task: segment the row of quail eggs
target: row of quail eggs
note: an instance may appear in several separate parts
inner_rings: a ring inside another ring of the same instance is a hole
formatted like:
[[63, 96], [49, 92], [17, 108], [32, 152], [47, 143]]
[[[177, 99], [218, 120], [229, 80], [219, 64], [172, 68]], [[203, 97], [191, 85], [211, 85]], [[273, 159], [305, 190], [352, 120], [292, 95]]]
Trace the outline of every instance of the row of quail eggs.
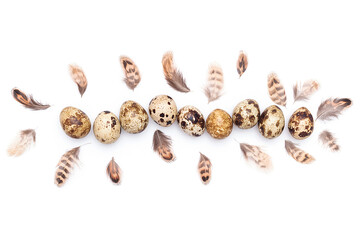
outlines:
[[[194, 136], [201, 136], [206, 130], [214, 139], [222, 139], [228, 137], [232, 131], [233, 124], [242, 129], [248, 129], [253, 127], [257, 124], [260, 133], [266, 138], [271, 139], [280, 136], [283, 131], [285, 124], [285, 119], [282, 110], [275, 105], [267, 107], [261, 114], [258, 103], [252, 99], [247, 99], [242, 101], [236, 105], [231, 116], [225, 111], [221, 109], [216, 109], [210, 113], [206, 120], [200, 110], [193, 106], [185, 106], [178, 111], [175, 102], [170, 96], [164, 95], [158, 95], [150, 101], [149, 108], [150, 117], [159, 125], [165, 127], [171, 126], [176, 120], [183, 131], [188, 134]], [[109, 111], [102, 111], [96, 118], [93, 125], [93, 129], [96, 139], [102, 143], [109, 144], [115, 142], [120, 136], [121, 128], [127, 132], [132, 134], [141, 133], [147, 126], [149, 122], [149, 118], [145, 109], [139, 104], [133, 101], [125, 101], [120, 108], [119, 118], [113, 113]], [[63, 129], [68, 136], [75, 138], [81, 138], [86, 136], [90, 132], [91, 126], [89, 117], [82, 111], [74, 107], [65, 107], [60, 114], [60, 122]], [[310, 136], [314, 128], [314, 120], [309, 110], [303, 107], [295, 111], [290, 118], [288, 124], [288, 128], [291, 135], [297, 139], [304, 139]]]

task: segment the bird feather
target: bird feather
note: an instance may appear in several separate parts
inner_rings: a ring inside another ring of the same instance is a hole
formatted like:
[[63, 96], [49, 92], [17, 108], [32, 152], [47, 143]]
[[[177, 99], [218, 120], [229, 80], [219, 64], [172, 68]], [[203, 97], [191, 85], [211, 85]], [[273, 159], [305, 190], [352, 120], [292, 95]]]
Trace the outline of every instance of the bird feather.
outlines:
[[271, 159], [269, 155], [264, 152], [257, 146], [251, 145], [244, 143], [240, 143], [240, 148], [246, 160], [250, 159], [254, 161], [260, 168], [263, 168], [268, 169], [272, 167]]
[[198, 165], [198, 169], [200, 176], [201, 179], [204, 184], [208, 184], [210, 182], [211, 176], [212, 165], [208, 157], [207, 157], [201, 153], [200, 154], [200, 159]]
[[12, 91], [12, 95], [16, 101], [23, 105], [25, 107], [34, 110], [44, 110], [50, 107], [50, 105], [44, 104], [42, 104], [35, 100], [32, 95], [28, 95], [24, 93], [24, 92], [17, 88], [13, 88]]
[[34, 129], [26, 129], [28, 130], [24, 130], [20, 131], [18, 135], [14, 140], [9, 146], [7, 150], [9, 156], [13, 156], [17, 157], [23, 154], [30, 146], [36, 142], [36, 133]]
[[237, 71], [239, 75], [239, 79], [241, 77], [246, 70], [248, 66], [248, 59], [246, 54], [244, 54], [246, 53], [242, 51], [241, 50], [237, 61], [236, 68], [237, 66]]
[[87, 88], [88, 83], [87, 80], [87, 79], [83, 71], [79, 66], [75, 65], [69, 65], [69, 70], [71, 77], [76, 84], [77, 84], [79, 92], [81, 96], [82, 97]]
[[108, 175], [112, 182], [116, 184], [120, 184], [121, 180], [121, 170], [118, 164], [115, 162], [114, 157], [113, 157], [111, 161], [109, 163], [106, 171]]
[[80, 151], [80, 146], [67, 151], [63, 156], [62, 154], [62, 156], [59, 162], [58, 162], [55, 174], [55, 184], [59, 187], [60, 187], [65, 183], [69, 176], [74, 166], [79, 160], [78, 156]]
[[162, 62], [165, 79], [166, 79], [168, 84], [174, 89], [180, 92], [189, 92], [190, 90], [186, 84], [186, 81], [183, 76], [181, 72], [176, 68], [175, 67], [173, 61], [173, 54], [170, 52], [166, 52], [163, 56]]
[[298, 162], [308, 164], [306, 163], [310, 163], [315, 160], [315, 158], [301, 149], [297, 147], [297, 144], [295, 144], [292, 142], [288, 140], [285, 140], [285, 148], [288, 154], [291, 156]]
[[297, 84], [293, 86], [294, 102], [304, 100], [308, 100], [311, 95], [316, 91], [317, 91], [319, 87], [319, 83], [315, 80], [307, 80], [309, 81], [305, 81], [301, 86], [298, 82]]
[[204, 90], [205, 94], [206, 95], [208, 99], [208, 104], [212, 101], [217, 100], [222, 94], [222, 90], [224, 86], [223, 72], [220, 66], [214, 64], [209, 67], [208, 79], [207, 84]]
[[340, 146], [337, 144], [337, 140], [332, 133], [326, 130], [325, 130], [319, 135], [319, 139], [323, 144], [323, 145], [329, 148], [330, 150], [334, 151], [338, 151], [340, 150]]
[[334, 98], [328, 98], [328, 99], [324, 101], [319, 105], [317, 113], [317, 119], [324, 120], [330, 120], [334, 118], [338, 118], [338, 117], [342, 112], [344, 110], [348, 108], [352, 105], [352, 100], [348, 98], [338, 98], [332, 99]]
[[120, 58], [120, 62], [125, 76], [124, 81], [129, 88], [133, 90], [135, 89], [140, 82], [141, 80], [141, 78], [139, 70], [135, 63], [129, 58], [124, 56], [121, 56]]
[[160, 130], [156, 130], [154, 133], [153, 138], [153, 150], [159, 154], [162, 159], [168, 162], [175, 160], [175, 156], [171, 147], [172, 143], [172, 141], [170, 137], [166, 135], [161, 131]]
[[287, 100], [285, 90], [278, 77], [277, 74], [273, 73], [270, 73], [268, 76], [268, 90], [270, 97], [272, 101], [279, 105], [285, 106], [286, 108], [286, 102]]

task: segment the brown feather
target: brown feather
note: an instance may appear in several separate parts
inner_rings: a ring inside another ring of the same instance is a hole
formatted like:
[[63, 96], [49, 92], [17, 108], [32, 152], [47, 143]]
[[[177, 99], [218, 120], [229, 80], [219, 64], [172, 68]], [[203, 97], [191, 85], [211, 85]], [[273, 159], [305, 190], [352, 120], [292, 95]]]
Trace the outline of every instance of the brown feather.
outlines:
[[57, 167], [55, 175], [55, 184], [59, 187], [61, 187], [65, 182], [68, 178], [74, 166], [79, 160], [78, 156], [80, 150], [80, 146], [70, 150], [63, 155], [57, 165]]
[[186, 82], [182, 74], [179, 70], [175, 68], [173, 61], [173, 54], [170, 52], [166, 52], [163, 56], [162, 62], [165, 79], [166, 79], [168, 84], [174, 89], [180, 92], [189, 92], [190, 90], [186, 84]]
[[7, 150], [9, 156], [14, 156], [16, 157], [22, 155], [30, 146], [36, 142], [36, 133], [34, 129], [29, 129], [25, 130], [22, 130], [10, 145]]
[[317, 115], [317, 119], [324, 120], [330, 120], [333, 118], [337, 118], [341, 114], [343, 110], [349, 108], [352, 104], [352, 100], [348, 98], [339, 98], [331, 99], [333, 98], [328, 98], [328, 99], [324, 101], [319, 105]]
[[17, 102], [21, 103], [24, 107], [34, 110], [44, 110], [50, 107], [50, 105], [45, 105], [40, 103], [33, 98], [32, 95], [28, 95], [24, 93], [24, 92], [17, 88], [13, 88], [12, 91], [12, 95]]
[[204, 90], [205, 94], [206, 95], [208, 99], [208, 104], [212, 101], [217, 100], [222, 94], [222, 90], [224, 86], [223, 72], [220, 66], [216, 65], [212, 65], [209, 67], [209, 71], [207, 84]]
[[112, 182], [116, 184], [120, 184], [121, 180], [121, 170], [118, 164], [115, 162], [114, 157], [113, 157], [111, 161], [109, 163], [106, 171], [108, 175]]
[[337, 140], [333, 135], [332, 133], [326, 130], [325, 130], [319, 135], [319, 139], [323, 144], [323, 145], [327, 147], [331, 150], [334, 151], [338, 151], [340, 150], [340, 146], [337, 144]]
[[275, 73], [270, 73], [268, 76], [268, 90], [270, 97], [272, 101], [279, 105], [285, 106], [286, 108], [286, 102], [287, 100], [285, 90], [278, 77]]
[[125, 76], [124, 80], [126, 84], [130, 89], [134, 90], [136, 86], [140, 83], [141, 79], [140, 73], [138, 68], [134, 62], [129, 58], [124, 56], [121, 56], [120, 58], [120, 62]]
[[79, 92], [81, 96], [82, 97], [87, 88], [87, 83], [88, 85], [87, 79], [83, 71], [79, 66], [75, 65], [69, 65], [69, 69], [71, 77], [76, 84], [77, 84]]
[[175, 156], [172, 150], [171, 146], [172, 142], [170, 137], [166, 135], [161, 131], [160, 130], [156, 130], [154, 133], [153, 138], [153, 150], [159, 154], [162, 159], [168, 162], [175, 160]]
[[297, 145], [290, 141], [286, 140], [285, 141], [285, 146], [287, 153], [291, 156], [297, 161], [301, 163], [306, 163], [304, 164], [310, 163], [316, 159], [309, 154], [298, 148]]
[[200, 154], [200, 159], [198, 165], [198, 169], [200, 176], [201, 179], [204, 184], [208, 184], [209, 183], [211, 179], [211, 175], [212, 165], [208, 157], [207, 157], [201, 153]]
[[246, 70], [248, 66], [248, 59], [246, 54], [242, 51], [241, 50], [237, 61], [236, 68], [237, 66], [237, 71], [239, 75], [239, 79], [242, 75]]
[[298, 83], [293, 87], [294, 101], [294, 102], [304, 100], [308, 100], [311, 95], [316, 91], [317, 91], [319, 87], [319, 83], [315, 80], [307, 80], [309, 81], [305, 81], [300, 87], [300, 84]]
[[265, 168], [268, 169], [272, 167], [270, 156], [264, 152], [257, 146], [251, 145], [244, 143], [240, 143], [240, 148], [244, 155], [246, 160], [251, 159], [261, 168]]

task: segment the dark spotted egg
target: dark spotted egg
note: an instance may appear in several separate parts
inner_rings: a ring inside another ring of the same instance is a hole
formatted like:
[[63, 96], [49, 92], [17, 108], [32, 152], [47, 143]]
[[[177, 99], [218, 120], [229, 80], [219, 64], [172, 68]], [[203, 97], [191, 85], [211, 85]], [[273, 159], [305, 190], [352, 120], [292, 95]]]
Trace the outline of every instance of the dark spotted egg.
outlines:
[[71, 137], [74, 138], [82, 138], [86, 136], [89, 132], [91, 128], [91, 123], [89, 117], [82, 111], [81, 110], [74, 107], [66, 107], [61, 111], [60, 116], [60, 120], [61, 126], [66, 134]]
[[313, 131], [314, 127], [314, 122], [313, 117], [311, 113], [307, 108], [303, 107], [301, 107], [294, 112], [290, 118], [288, 124], [288, 128], [291, 135], [295, 138], [300, 140], [305, 139], [311, 135]]
[[232, 117], [233, 119], [233, 123], [237, 126], [242, 129], [248, 129], [254, 127], [257, 123], [260, 116], [260, 112], [258, 103], [255, 100], [251, 99], [247, 99], [243, 101], [242, 101], [236, 105], [233, 111]]
[[280, 136], [283, 131], [285, 124], [285, 119], [283, 113], [281, 109], [275, 105], [272, 105], [265, 109], [262, 114], [261, 114], [259, 119], [258, 126], [260, 133], [266, 138], [271, 139]]
[[200, 110], [193, 106], [186, 106], [182, 108], [181, 108], [178, 113], [177, 118], [178, 123], [182, 130], [186, 133], [193, 136], [200, 136], [204, 133], [205, 129], [205, 121], [203, 115], [200, 111]]
[[97, 140], [102, 143], [107, 144], [114, 143], [120, 136], [121, 130], [121, 126], [119, 120], [116, 115], [112, 113], [109, 111], [103, 111], [97, 116], [94, 122], [93, 127], [94, 134]]
[[164, 127], [167, 127], [172, 125], [176, 119], [177, 112], [177, 108], [175, 102], [170, 96], [164, 95], [159, 95], [152, 99], [149, 105], [149, 112], [152, 119], [158, 124]]

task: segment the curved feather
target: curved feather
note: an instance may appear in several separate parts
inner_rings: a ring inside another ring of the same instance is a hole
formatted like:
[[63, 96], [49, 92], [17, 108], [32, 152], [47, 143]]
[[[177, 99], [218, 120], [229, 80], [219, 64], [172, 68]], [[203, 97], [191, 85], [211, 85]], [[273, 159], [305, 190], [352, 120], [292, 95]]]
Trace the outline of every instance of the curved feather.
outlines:
[[304, 100], [308, 100], [311, 95], [316, 91], [317, 91], [319, 87], [319, 83], [315, 80], [307, 80], [309, 81], [305, 81], [301, 86], [298, 82], [293, 88], [294, 100], [294, 102]]
[[348, 98], [339, 98], [331, 99], [333, 98], [328, 98], [328, 99], [324, 101], [319, 105], [317, 115], [317, 119], [324, 120], [330, 120], [334, 118], [338, 118], [338, 117], [342, 112], [344, 110], [348, 108], [352, 105], [352, 100]]
[[209, 67], [209, 71], [207, 84], [204, 90], [205, 94], [206, 95], [208, 99], [208, 104], [212, 101], [217, 100], [222, 94], [222, 90], [224, 86], [223, 72], [220, 66], [214, 64]]
[[50, 105], [44, 104], [42, 104], [35, 100], [32, 95], [28, 95], [24, 93], [24, 92], [17, 88], [13, 88], [12, 91], [12, 95], [16, 101], [23, 105], [25, 107], [34, 110], [44, 110], [50, 107]]
[[244, 143], [240, 143], [240, 148], [246, 160], [250, 159], [254, 161], [260, 168], [266, 168], [268, 169], [272, 167], [271, 159], [269, 155], [264, 152], [257, 146], [251, 145]]
[[297, 144], [295, 144], [292, 142], [288, 140], [286, 140], [285, 143], [285, 148], [288, 154], [291, 156], [298, 162], [308, 164], [306, 163], [310, 163], [315, 160], [315, 158], [301, 149], [297, 147]]
[[204, 184], [208, 184], [210, 181], [211, 177], [211, 173], [212, 165], [208, 157], [207, 157], [201, 153], [200, 154], [200, 159], [198, 165], [198, 169], [200, 176], [201, 179]]
[[170, 137], [166, 135], [161, 131], [160, 130], [156, 130], [154, 133], [153, 138], [153, 150], [159, 154], [162, 159], [168, 162], [175, 160], [175, 156], [172, 150], [171, 146], [172, 142]]
[[34, 129], [28, 129], [26, 130], [22, 130], [14, 140], [9, 146], [7, 150], [9, 156], [14, 156], [16, 157], [22, 155], [26, 150], [30, 148], [30, 146], [36, 142], [36, 133]]
[[180, 92], [189, 92], [190, 90], [186, 84], [186, 80], [184, 78], [182, 74], [179, 70], [175, 68], [173, 61], [173, 54], [170, 52], [168, 52], [163, 55], [162, 63], [165, 79], [166, 79], [168, 84], [174, 89]]
[[268, 90], [271, 100], [275, 103], [286, 107], [286, 102], [287, 100], [285, 90], [278, 77], [277, 74], [273, 73], [270, 73], [268, 76]]

